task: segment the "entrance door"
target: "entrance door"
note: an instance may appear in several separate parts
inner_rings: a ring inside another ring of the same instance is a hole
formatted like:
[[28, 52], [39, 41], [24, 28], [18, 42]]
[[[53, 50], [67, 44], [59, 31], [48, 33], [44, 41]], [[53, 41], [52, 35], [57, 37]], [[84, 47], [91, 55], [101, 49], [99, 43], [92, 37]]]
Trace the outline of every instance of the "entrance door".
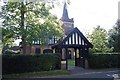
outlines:
[[40, 48], [36, 48], [35, 52], [36, 54], [40, 54], [41, 53]]
[[75, 54], [75, 66], [83, 67], [84, 69], [85, 65], [85, 60], [87, 57], [88, 56], [87, 49], [83, 48], [79, 49], [76, 49]]
[[87, 60], [89, 53], [88, 54], [88, 49], [86, 48], [82, 48], [80, 49], [80, 53], [79, 64], [80, 62], [79, 66], [85, 68], [85, 60]]

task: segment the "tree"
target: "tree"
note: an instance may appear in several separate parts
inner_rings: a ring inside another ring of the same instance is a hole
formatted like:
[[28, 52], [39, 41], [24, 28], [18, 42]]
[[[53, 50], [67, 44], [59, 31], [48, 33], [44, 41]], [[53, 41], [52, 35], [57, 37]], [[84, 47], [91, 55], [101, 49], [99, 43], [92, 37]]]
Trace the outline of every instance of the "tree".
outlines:
[[109, 31], [109, 39], [108, 37], [109, 41], [109, 46], [112, 47], [113, 47], [113, 51], [116, 52], [120, 52], [120, 20], [117, 20], [117, 21], [114, 26], [112, 30], [111, 28]]
[[101, 29], [99, 25], [98, 27], [94, 28], [94, 29], [92, 33], [93, 34], [88, 35], [88, 39], [90, 39], [90, 40], [94, 47], [93, 46], [92, 52], [95, 52], [93, 53], [98, 52], [108, 52], [112, 50], [113, 49], [108, 48], [107, 44], [108, 46], [107, 34], [106, 30], [102, 28]]
[[[8, 31], [9, 31], [9, 35], [7, 34], [9, 36], [8, 38], [4, 37], [3, 38], [3, 42], [6, 38], [6, 40], [11, 39], [13, 39], [14, 40], [19, 38], [23, 40], [22, 41], [23, 53], [26, 53], [26, 46], [27, 44], [31, 44], [33, 40], [41, 39], [41, 40], [43, 44], [45, 43], [44, 36], [48, 34], [49, 34], [49, 36], [53, 36], [54, 33], [54, 36], [60, 37], [62, 33], [62, 29], [59, 27], [59, 23], [55, 23], [57, 22], [57, 18], [50, 13], [49, 10], [53, 8], [47, 4], [39, 2], [8, 2], [7, 4], [2, 7], [2, 11], [1, 15], [2, 15], [1, 17], [5, 19], [2, 26], [3, 30], [3, 35], [6, 36], [5, 32]], [[43, 20], [43, 23], [40, 21]], [[4, 42], [5, 44], [7, 43], [5, 42]], [[55, 32], [50, 32], [53, 31]], [[4, 31], [5, 29], [6, 31]], [[47, 30], [51, 30], [49, 31]], [[49, 38], [51, 37], [47, 37]]]

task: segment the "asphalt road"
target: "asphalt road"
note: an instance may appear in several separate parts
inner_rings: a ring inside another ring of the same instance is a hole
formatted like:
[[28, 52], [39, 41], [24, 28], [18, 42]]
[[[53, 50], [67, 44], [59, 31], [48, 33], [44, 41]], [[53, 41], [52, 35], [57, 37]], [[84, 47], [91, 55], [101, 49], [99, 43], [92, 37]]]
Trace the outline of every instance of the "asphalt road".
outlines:
[[[60, 77], [65, 78], [119, 78], [120, 80], [120, 72], [116, 71], [108, 71], [106, 72], [95, 72], [91, 73], [77, 74], [70, 75], [68, 76], [69, 75], [63, 76], [57, 76], [57, 78], [62, 78]], [[55, 76], [54, 75], [54, 77], [55, 77]]]
[[120, 70], [115, 70], [113, 71], [101, 71], [95, 72], [83, 73], [79, 73], [70, 75], [56, 76], [52, 76], [42, 77], [28, 78], [23, 78], [25, 79], [21, 78], [17, 79], [19, 78], [15, 79], [17, 78], [11, 79], [2, 79], [5, 80], [120, 80]]
[[120, 71], [104, 71], [102, 72], [94, 72], [88, 73], [78, 74], [80, 73], [71, 75], [60, 76], [56, 76], [48, 77], [46, 78], [65, 78], [66, 79], [67, 78], [72, 80], [73, 79], [77, 80], [75, 79], [79, 80], [77, 79], [84, 80], [120, 80]]

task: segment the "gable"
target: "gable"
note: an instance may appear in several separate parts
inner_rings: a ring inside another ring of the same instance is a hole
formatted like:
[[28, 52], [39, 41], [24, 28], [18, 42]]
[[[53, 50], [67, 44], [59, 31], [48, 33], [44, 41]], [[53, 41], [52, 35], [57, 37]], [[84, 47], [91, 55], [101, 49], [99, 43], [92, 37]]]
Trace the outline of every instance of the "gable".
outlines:
[[66, 46], [72, 45], [77, 46], [75, 45], [80, 46], [84, 46], [91, 47], [92, 49], [93, 46], [87, 39], [78, 29], [79, 28], [74, 28], [70, 33], [63, 41], [56, 45], [57, 46], [63, 46], [68, 45]]

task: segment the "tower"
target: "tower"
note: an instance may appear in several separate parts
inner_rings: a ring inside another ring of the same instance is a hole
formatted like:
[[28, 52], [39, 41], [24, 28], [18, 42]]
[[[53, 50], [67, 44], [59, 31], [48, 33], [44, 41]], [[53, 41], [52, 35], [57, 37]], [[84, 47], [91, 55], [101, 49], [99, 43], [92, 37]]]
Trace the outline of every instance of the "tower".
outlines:
[[70, 19], [68, 15], [67, 5], [66, 2], [64, 4], [62, 18], [60, 20], [63, 22], [62, 27], [65, 33], [65, 35], [68, 35], [71, 31], [72, 30], [74, 29], [74, 22], [73, 18]]

